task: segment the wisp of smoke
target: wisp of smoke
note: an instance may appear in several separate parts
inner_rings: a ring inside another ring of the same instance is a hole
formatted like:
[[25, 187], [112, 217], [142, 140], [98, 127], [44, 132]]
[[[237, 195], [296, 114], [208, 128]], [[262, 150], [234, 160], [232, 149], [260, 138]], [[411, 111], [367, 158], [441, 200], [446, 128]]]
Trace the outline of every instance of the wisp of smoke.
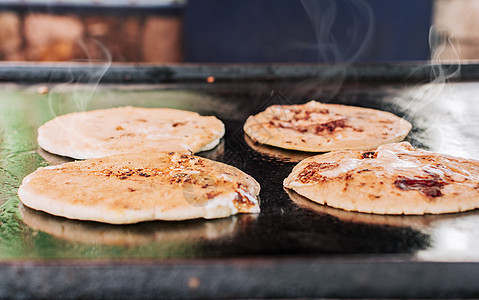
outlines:
[[[459, 77], [461, 70], [461, 66], [459, 53], [460, 49], [452, 36], [448, 36], [445, 31], [430, 27], [429, 41], [431, 60], [429, 65], [421, 67], [430, 69], [430, 80], [425, 83], [418, 84], [401, 92], [396, 101], [396, 105], [404, 110], [408, 119], [412, 121], [417, 131], [412, 134], [412, 138], [419, 146], [426, 145], [436, 151], [462, 156], [470, 156], [465, 149], [469, 146], [463, 145], [466, 139], [461, 132], [460, 128], [466, 120], [457, 120], [468, 114], [463, 111], [459, 111], [462, 102], [455, 102], [458, 93], [453, 91], [457, 86], [451, 82]], [[447, 58], [448, 64], [444, 64], [446, 48], [453, 56]], [[448, 117], [447, 121], [437, 116]], [[420, 68], [413, 71], [420, 72]]]
[[[65, 78], [65, 82], [55, 85], [49, 94], [49, 106], [53, 115], [57, 116], [72, 112], [85, 112], [101, 80], [111, 65], [112, 59], [111, 55], [107, 48], [98, 40], [90, 39], [89, 43], [98, 49], [100, 54], [100, 58], [92, 58], [90, 51], [89, 52], [84, 40], [78, 41], [78, 44], [85, 54], [87, 58], [70, 61], [69, 64], [62, 62], [62, 67], [68, 65], [68, 77]], [[74, 131], [77, 126], [81, 126], [81, 118], [73, 124], [60, 124], [66, 132]], [[70, 134], [67, 136], [71, 143], [75, 143], [80, 137], [76, 136], [74, 137]]]
[[[315, 32], [317, 41], [319, 61], [330, 63], [350, 63], [355, 62], [369, 44], [371, 40], [373, 30], [374, 18], [370, 5], [364, 1], [354, 1], [318, 0], [301, 0]], [[343, 17], [345, 14], [348, 18], [339, 18], [338, 3], [347, 4], [340, 8], [347, 10], [340, 13]], [[333, 29], [337, 23], [341, 23], [344, 28], [341, 32], [337, 32]]]
[[[303, 96], [311, 91], [315, 94], [321, 93], [320, 87], [328, 86], [328, 98], [334, 97], [342, 86], [348, 65], [357, 61], [371, 41], [374, 27], [374, 16], [370, 5], [366, 2], [361, 0], [355, 1], [317, 0], [300, 0], [313, 27], [316, 37], [317, 42], [316, 46], [318, 51], [318, 62], [329, 64], [333, 64], [326, 77], [316, 78], [304, 83], [301, 87], [303, 94], [297, 96]], [[320, 101], [326, 102], [330, 99], [320, 99]]]

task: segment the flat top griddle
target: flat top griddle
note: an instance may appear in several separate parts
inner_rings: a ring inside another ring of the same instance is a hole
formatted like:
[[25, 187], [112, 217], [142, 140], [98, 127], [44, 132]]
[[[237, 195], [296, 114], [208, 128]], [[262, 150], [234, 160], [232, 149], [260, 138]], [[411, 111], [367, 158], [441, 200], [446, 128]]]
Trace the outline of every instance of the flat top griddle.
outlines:
[[[454, 214], [417, 216], [385, 216], [348, 212], [315, 204], [283, 189], [282, 182], [304, 153], [282, 150], [254, 143], [245, 136], [242, 127], [247, 117], [275, 104], [296, 104], [315, 99], [323, 102], [362, 106], [389, 111], [410, 121], [414, 128], [406, 139], [416, 147], [479, 160], [479, 83], [473, 81], [452, 83], [428, 82], [396, 82], [328, 81], [309, 78], [302, 80], [251, 80], [155, 84], [113, 84], [7, 83], [0, 89], [0, 199], [2, 203], [0, 214], [0, 297], [27, 298], [117, 298], [132, 297], [165, 298], [372, 297], [473, 297], [479, 295], [479, 287], [474, 280], [479, 273], [479, 211]], [[16, 193], [23, 177], [42, 166], [67, 162], [71, 159], [50, 154], [38, 148], [35, 130], [43, 123], [59, 114], [123, 105], [150, 107], [169, 107], [196, 111], [204, 115], [215, 115], [226, 124], [226, 135], [215, 149], [199, 155], [235, 166], [256, 178], [261, 185], [261, 213], [257, 215], [242, 215], [216, 220], [195, 220], [180, 222], [150, 222], [121, 226], [70, 220], [35, 211], [21, 205]], [[38, 93], [41, 86], [48, 86], [49, 94]]]

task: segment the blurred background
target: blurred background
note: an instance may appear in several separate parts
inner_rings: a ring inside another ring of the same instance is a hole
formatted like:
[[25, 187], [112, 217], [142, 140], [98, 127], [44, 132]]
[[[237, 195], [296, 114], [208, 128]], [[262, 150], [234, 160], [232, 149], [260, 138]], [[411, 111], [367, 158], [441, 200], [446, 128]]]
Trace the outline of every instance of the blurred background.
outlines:
[[388, 62], [429, 60], [432, 58], [455, 62], [479, 58], [479, 1], [473, 0], [303, 0], [129, 0], [4, 0], [0, 2], [0, 61], [96, 61], [159, 63], [314, 63]]

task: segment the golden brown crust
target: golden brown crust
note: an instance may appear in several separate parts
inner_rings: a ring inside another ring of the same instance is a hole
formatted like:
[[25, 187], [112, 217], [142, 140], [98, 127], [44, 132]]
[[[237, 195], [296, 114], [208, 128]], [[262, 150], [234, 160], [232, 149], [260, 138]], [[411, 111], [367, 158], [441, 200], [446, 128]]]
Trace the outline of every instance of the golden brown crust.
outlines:
[[383, 214], [404, 214], [447, 213], [471, 210], [479, 207], [479, 161], [471, 160], [415, 149], [409, 143], [403, 143], [384, 145], [373, 151], [337, 151], [312, 157], [304, 160], [298, 164], [284, 182], [284, 186], [294, 190], [299, 194], [316, 202], [334, 207], [352, 211]]
[[38, 143], [43, 149], [56, 154], [81, 159], [94, 158], [123, 153], [162, 151], [192, 152], [194, 153], [211, 149], [218, 144], [224, 133], [224, 124], [214, 116], [200, 116], [198, 113], [173, 109], [160, 108], [118, 107], [62, 115], [42, 125], [38, 130]]
[[273, 105], [257, 115], [249, 117], [244, 126], [245, 133], [257, 142], [287, 149], [314, 152], [323, 152], [335, 150], [353, 149], [364, 150], [375, 148], [382, 144], [402, 141], [412, 128], [411, 124], [405, 120], [387, 112], [371, 109], [333, 104], [325, 104], [313, 101], [300, 105]]
[[127, 154], [75, 162], [39, 169], [25, 178], [18, 192], [21, 200], [26, 206], [56, 215], [74, 219], [89, 220], [110, 223], [132, 223], [149, 220], [176, 220], [196, 218], [218, 218], [237, 213], [259, 212], [259, 206], [256, 198], [259, 193], [259, 185], [252, 177], [233, 167], [203, 158], [185, 154], [170, 152], [145, 155]]

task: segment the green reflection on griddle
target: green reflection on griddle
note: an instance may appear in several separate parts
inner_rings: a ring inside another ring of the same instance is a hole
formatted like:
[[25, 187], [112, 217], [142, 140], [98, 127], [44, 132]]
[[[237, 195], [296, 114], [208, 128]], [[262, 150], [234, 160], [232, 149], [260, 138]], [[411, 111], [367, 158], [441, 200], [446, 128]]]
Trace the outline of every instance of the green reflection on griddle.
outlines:
[[0, 160], [0, 259], [30, 259], [59, 258], [63, 259], [94, 258], [120, 259], [137, 258], [167, 258], [196, 257], [200, 255], [201, 245], [205, 241], [230, 235], [245, 223], [250, 221], [251, 216], [234, 217], [218, 220], [195, 220], [183, 222], [151, 222], [133, 225], [119, 226], [89, 222], [74, 221], [37, 212], [23, 207], [16, 194], [23, 178], [38, 168], [49, 164], [42, 156], [36, 141], [37, 127], [58, 115], [77, 111], [128, 105], [147, 107], [167, 107], [197, 111], [202, 114], [210, 114], [205, 108], [214, 107], [221, 110], [227, 115], [233, 115], [237, 109], [225, 106], [223, 102], [200, 93], [179, 90], [134, 88], [119, 90], [82, 86], [58, 85], [50, 88], [50, 93], [43, 95], [37, 93], [35, 87], [11, 87], [0, 91]]

